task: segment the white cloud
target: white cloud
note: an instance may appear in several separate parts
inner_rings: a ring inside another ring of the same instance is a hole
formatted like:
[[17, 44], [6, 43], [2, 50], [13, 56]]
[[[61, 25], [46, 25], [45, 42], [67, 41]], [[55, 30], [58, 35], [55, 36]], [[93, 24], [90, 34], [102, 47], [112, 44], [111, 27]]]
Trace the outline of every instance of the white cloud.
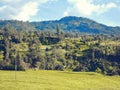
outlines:
[[114, 3], [110, 3], [106, 4], [98, 5], [98, 9], [96, 11], [97, 14], [101, 14], [104, 13], [112, 8], [117, 8], [118, 6]]
[[2, 11], [6, 8], [8, 7], [6, 6], [2, 6], [1, 8], [0, 6], [0, 11]]
[[68, 2], [71, 6], [73, 8], [68, 8], [64, 13], [65, 16], [66, 12], [69, 16], [72, 12], [72, 14], [80, 15], [89, 16], [93, 14], [101, 14], [109, 10], [109, 9], [117, 7], [117, 5], [116, 4], [111, 2], [106, 4], [94, 4], [94, 1], [92, 0], [68, 0]]
[[79, 11], [77, 12], [81, 13], [85, 15], [89, 15], [98, 8], [92, 4], [91, 4], [89, 0], [69, 0], [67, 1], [71, 4], [73, 4], [73, 9]]
[[[3, 2], [10, 2], [14, 0], [12, 0], [0, 0]], [[15, 0], [17, 1], [19, 0]]]
[[106, 5], [107, 8], [111, 8], [116, 7], [118, 6], [114, 3], [110, 3]]
[[[30, 17], [36, 15], [38, 12], [40, 4], [41, 5], [48, 2], [48, 0], [5, 0], [1, 0], [1, 2], [0, 2], [2, 6], [0, 8], [0, 15], [1, 13], [0, 19], [14, 19], [21, 20], [25, 20], [25, 21], [30, 19]], [[55, 0], [49, 0], [50, 1], [57, 1]]]
[[26, 4], [22, 7], [20, 12], [17, 12], [19, 13], [15, 16], [13, 16], [14, 19], [23, 20], [29, 20], [30, 16], [32, 16], [36, 15], [36, 14], [38, 10], [38, 3], [36, 2], [30, 2]]
[[64, 14], [64, 16], [68, 16], [69, 15], [68, 11], [65, 11]]

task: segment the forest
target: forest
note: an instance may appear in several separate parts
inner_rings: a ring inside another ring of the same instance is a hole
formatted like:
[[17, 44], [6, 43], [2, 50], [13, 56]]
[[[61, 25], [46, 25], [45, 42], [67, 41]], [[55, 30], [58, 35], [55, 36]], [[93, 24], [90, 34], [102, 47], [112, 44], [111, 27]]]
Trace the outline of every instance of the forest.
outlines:
[[43, 30], [45, 31], [33, 30], [29, 31], [23, 30], [16, 30], [16, 29], [6, 25], [5, 27], [1, 28], [0, 33], [0, 69], [3, 70], [22, 70], [24, 71], [29, 69], [36, 70], [38, 69], [43, 70], [65, 70], [77, 72], [95, 72], [100, 73], [106, 75], [120, 75], [120, 40], [120, 35], [118, 34], [89, 34], [77, 32], [70, 32], [72, 31], [64, 32], [59, 26], [59, 25], [56, 26], [56, 30]]

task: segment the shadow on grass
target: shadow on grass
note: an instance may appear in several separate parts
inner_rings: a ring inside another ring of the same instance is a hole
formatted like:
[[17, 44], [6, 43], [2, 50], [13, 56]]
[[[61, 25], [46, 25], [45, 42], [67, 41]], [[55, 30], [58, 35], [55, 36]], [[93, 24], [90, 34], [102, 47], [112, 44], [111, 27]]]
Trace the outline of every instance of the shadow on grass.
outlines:
[[65, 71], [67, 72], [60, 72], [60, 73], [73, 74], [86, 75], [97, 75], [97, 73], [93, 72], [69, 72]]
[[21, 80], [14, 80], [10, 79], [12, 80], [0, 80], [0, 82], [7, 83], [5, 82], [14, 84], [21, 83], [27, 83], [40, 84], [52, 84], [47, 82], [43, 82], [41, 83], [40, 81], [36, 81], [28, 80], [27, 81]]

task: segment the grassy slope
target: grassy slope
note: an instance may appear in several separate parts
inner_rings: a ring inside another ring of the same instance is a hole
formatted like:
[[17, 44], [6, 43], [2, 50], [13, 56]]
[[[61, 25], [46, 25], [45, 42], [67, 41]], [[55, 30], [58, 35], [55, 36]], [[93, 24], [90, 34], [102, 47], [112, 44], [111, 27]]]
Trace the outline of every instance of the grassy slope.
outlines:
[[16, 74], [17, 76], [15, 81], [15, 72], [13, 71], [0, 71], [0, 90], [120, 90], [120, 77], [118, 76], [111, 76], [113, 77], [108, 76], [104, 76], [99, 74], [93, 73], [88, 73], [90, 72], [85, 73], [81, 72], [83, 73], [70, 72], [64, 71], [45, 71], [39, 70], [41, 71], [35, 71], [17, 72]]

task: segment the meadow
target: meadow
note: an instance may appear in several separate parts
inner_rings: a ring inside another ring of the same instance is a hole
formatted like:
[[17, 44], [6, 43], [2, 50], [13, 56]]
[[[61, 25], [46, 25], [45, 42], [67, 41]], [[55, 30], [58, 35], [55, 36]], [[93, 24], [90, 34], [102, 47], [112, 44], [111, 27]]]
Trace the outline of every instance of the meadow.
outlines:
[[[17, 71], [15, 74], [15, 71], [0, 71], [0, 90], [120, 90], [120, 76], [104, 76], [104, 75], [92, 72], [77, 72], [65, 71], [61, 71], [43, 70], [35, 70], [37, 71], [31, 70], [27, 70], [29, 71]], [[15, 76], [16, 74], [16, 78]]]

